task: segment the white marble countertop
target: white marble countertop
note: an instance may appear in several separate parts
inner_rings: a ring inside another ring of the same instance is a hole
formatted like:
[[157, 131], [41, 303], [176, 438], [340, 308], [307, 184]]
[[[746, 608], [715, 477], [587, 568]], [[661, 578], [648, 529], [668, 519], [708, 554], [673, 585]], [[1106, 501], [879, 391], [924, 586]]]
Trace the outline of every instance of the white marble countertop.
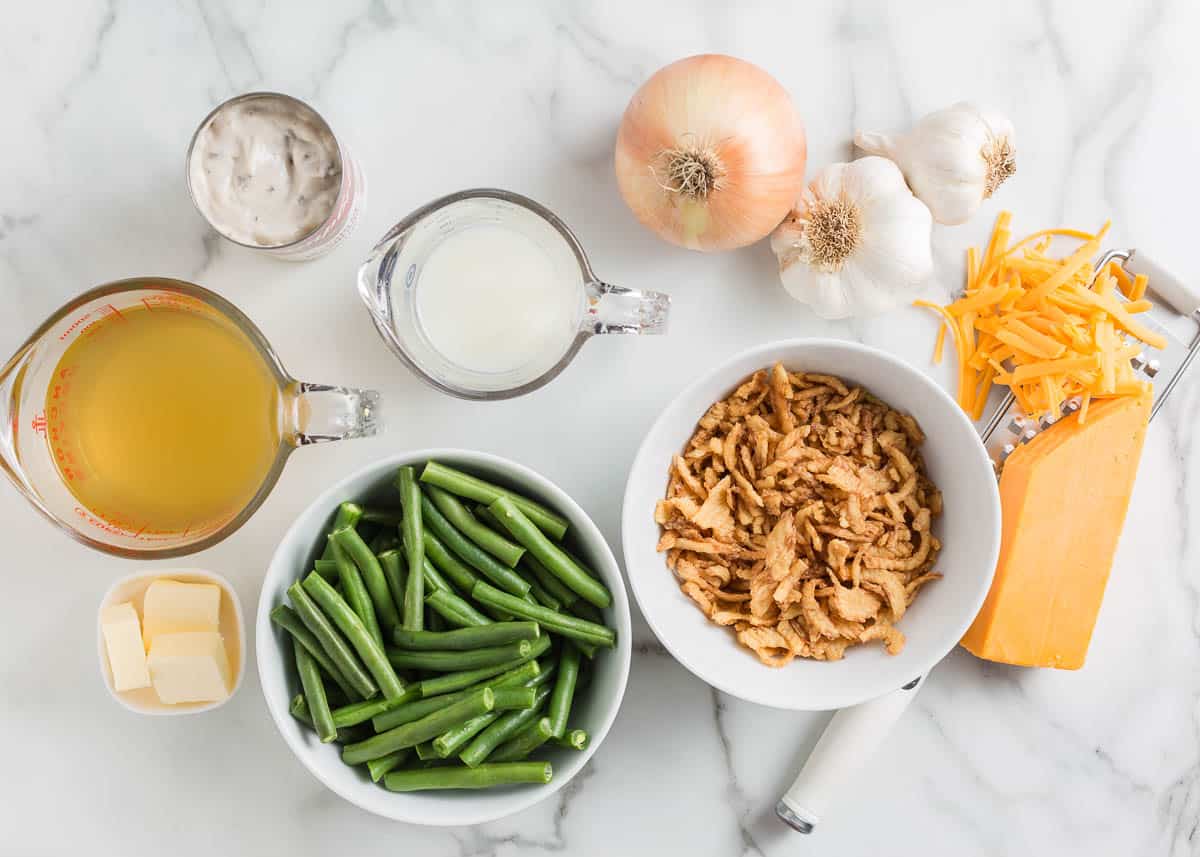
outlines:
[[[766, 245], [713, 257], [676, 250], [639, 228], [618, 197], [610, 161], [617, 120], [635, 86], [663, 63], [701, 50], [735, 53], [770, 69], [792, 92], [809, 128], [810, 170], [849, 156], [848, 139], [856, 126], [891, 127], [965, 97], [994, 104], [1012, 116], [1020, 136], [1020, 172], [969, 226], [936, 230], [937, 297], [949, 297], [961, 279], [961, 250], [985, 235], [1000, 205], [1015, 210], [1015, 230], [1114, 222], [1114, 241], [1147, 248], [1192, 280], [1200, 276], [1195, 244], [1200, 68], [1196, 4], [992, 3], [645, 3], [207, 2], [43, 0], [5, 7], [0, 35], [0, 295], [0, 351], [9, 352], [55, 307], [91, 284], [151, 272], [194, 280], [235, 300], [261, 327], [298, 378], [379, 388], [387, 396], [389, 431], [374, 439], [301, 450], [250, 525], [192, 562], [229, 576], [252, 609], [266, 562], [287, 524], [330, 479], [391, 450], [439, 444], [482, 448], [521, 460], [558, 482], [591, 513], [615, 547], [624, 478], [638, 441], [661, 405], [704, 367], [766, 339], [823, 334], [862, 340], [927, 367], [934, 323], [914, 310], [850, 323], [822, 324], [778, 287]], [[229, 706], [198, 718], [141, 719], [109, 702], [96, 671], [94, 612], [103, 590], [131, 564], [90, 552], [52, 530], [11, 490], [0, 490], [5, 577], [0, 607], [0, 853], [388, 855], [789, 855], [1200, 855], [1200, 449], [1192, 442], [1200, 411], [1200, 377], [1193, 376], [1154, 425], [1087, 667], [1078, 673], [1005, 669], [956, 651], [939, 667], [853, 792], [811, 839], [790, 833], [772, 817], [773, 803], [829, 717], [756, 708], [714, 692], [668, 657], [639, 618], [630, 684], [618, 722], [586, 772], [551, 800], [511, 818], [476, 828], [443, 830], [388, 823], [343, 802], [311, 779], [273, 731], [253, 670]], [[437, 195], [478, 184], [504, 186], [541, 200], [576, 228], [602, 278], [675, 296], [668, 337], [594, 340], [552, 385], [519, 401], [485, 405], [452, 400], [421, 386], [383, 347], [353, 291], [353, 271], [375, 239], [405, 213]], [[221, 98], [267, 87], [310, 100], [357, 151], [371, 192], [361, 228], [328, 258], [297, 266], [261, 258], [214, 237], [191, 207], [184, 185], [183, 155], [194, 125]]]

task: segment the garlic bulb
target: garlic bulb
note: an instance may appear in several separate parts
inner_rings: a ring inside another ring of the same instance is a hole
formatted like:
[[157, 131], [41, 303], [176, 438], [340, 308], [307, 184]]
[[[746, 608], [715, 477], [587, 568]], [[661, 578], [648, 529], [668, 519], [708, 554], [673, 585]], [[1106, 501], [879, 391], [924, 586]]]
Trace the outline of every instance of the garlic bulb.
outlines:
[[978, 208], [1016, 169], [1015, 133], [1011, 122], [999, 114], [964, 102], [924, 116], [908, 134], [893, 136], [859, 131], [855, 135], [855, 144], [867, 153], [887, 157], [898, 164], [916, 197], [926, 204], [938, 223], [953, 225], [965, 223]]
[[849, 163], [836, 163], [824, 168], [802, 192], [788, 216], [771, 236], [771, 245], [778, 259], [782, 284], [793, 297], [810, 305], [817, 315], [830, 319], [884, 311], [909, 298], [932, 273], [931, 216], [926, 206], [912, 195], [896, 163], [880, 157], [865, 157]]

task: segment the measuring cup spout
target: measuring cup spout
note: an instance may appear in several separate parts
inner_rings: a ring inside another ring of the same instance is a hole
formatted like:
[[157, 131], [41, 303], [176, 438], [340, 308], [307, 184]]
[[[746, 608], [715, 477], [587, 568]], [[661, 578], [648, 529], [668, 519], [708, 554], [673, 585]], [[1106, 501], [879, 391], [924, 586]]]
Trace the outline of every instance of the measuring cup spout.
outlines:
[[30, 431], [45, 434], [46, 422], [44, 415], [33, 416], [25, 426], [20, 426], [21, 415], [18, 411], [18, 405], [21, 395], [21, 380], [25, 373], [31, 350], [30, 343], [26, 344], [6, 362], [0, 372], [0, 468], [15, 487], [40, 509], [44, 509], [30, 485], [29, 477], [22, 466], [17, 447], [17, 431]]
[[289, 417], [287, 436], [294, 447], [329, 441], [374, 436], [379, 430], [380, 395], [376, 391], [304, 382], [294, 382], [288, 387]]
[[594, 334], [665, 334], [670, 306], [670, 296], [660, 292], [629, 289], [595, 280], [587, 284], [587, 307], [583, 324], [584, 330]]

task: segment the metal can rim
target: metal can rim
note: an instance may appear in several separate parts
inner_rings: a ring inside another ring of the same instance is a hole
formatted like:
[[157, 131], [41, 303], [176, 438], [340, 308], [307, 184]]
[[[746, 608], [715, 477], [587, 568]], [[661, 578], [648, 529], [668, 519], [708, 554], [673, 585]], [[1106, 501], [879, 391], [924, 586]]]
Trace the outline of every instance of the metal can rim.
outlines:
[[[211, 229], [224, 239], [239, 246], [254, 250], [277, 251], [295, 248], [325, 227], [339, 209], [348, 186], [346, 178], [348, 155], [344, 146], [325, 117], [308, 103], [291, 95], [271, 90], [258, 90], [251, 92], [239, 94], [217, 104], [200, 122], [193, 133], [185, 155], [185, 181], [189, 196], [195, 208]], [[309, 231], [294, 240], [280, 244], [251, 244], [240, 241], [226, 234], [210, 219], [196, 198], [191, 176], [191, 165], [194, 148], [201, 133], [217, 115], [228, 106], [253, 99], [270, 97], [282, 99], [299, 105], [312, 113], [329, 133], [337, 146], [339, 162], [342, 177], [337, 195], [327, 217]]]

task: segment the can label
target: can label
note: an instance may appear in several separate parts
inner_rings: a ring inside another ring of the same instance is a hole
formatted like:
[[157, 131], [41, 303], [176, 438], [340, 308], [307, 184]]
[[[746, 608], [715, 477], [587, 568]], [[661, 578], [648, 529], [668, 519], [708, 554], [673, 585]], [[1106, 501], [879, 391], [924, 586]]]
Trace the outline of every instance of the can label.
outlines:
[[303, 239], [287, 246], [275, 248], [259, 248], [263, 252], [286, 261], [306, 261], [316, 259], [330, 252], [356, 229], [366, 200], [366, 187], [364, 175], [357, 161], [346, 147], [339, 142], [339, 147], [342, 164], [342, 181], [335, 207], [323, 224]]

